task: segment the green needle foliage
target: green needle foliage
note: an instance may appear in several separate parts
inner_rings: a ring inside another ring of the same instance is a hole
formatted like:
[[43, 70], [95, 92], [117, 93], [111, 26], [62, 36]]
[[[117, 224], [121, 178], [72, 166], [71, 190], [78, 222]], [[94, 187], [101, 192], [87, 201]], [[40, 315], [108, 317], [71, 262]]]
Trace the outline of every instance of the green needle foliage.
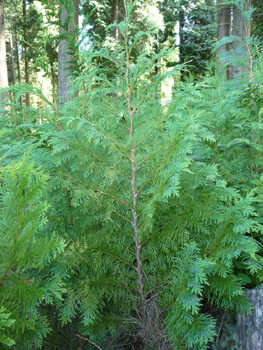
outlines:
[[5, 345], [10, 346], [14, 345], [14, 341], [7, 337], [6, 334], [6, 328], [8, 328], [12, 326], [15, 321], [15, 320], [10, 319], [10, 314], [5, 312], [5, 308], [1, 307], [0, 312], [0, 329], [1, 333], [0, 338], [0, 343]]
[[[111, 52], [104, 49], [89, 52], [86, 58], [86, 71], [77, 81], [77, 89], [84, 83], [90, 89], [64, 107], [61, 119], [62, 131], [42, 134], [53, 154], [52, 163], [53, 189], [51, 194], [55, 209], [50, 215], [50, 221], [59, 227], [63, 238], [68, 242], [64, 255], [55, 263], [59, 273], [66, 277], [67, 291], [63, 302], [58, 304], [63, 322], [71, 321], [73, 315], [80, 314], [83, 320], [82, 333], [102, 345], [108, 335], [121, 330], [142, 340], [144, 348], [160, 348], [168, 339], [178, 346], [205, 349], [208, 341], [213, 339], [215, 322], [209, 315], [202, 312], [202, 306], [206, 300], [226, 310], [249, 311], [249, 306], [242, 294], [242, 281], [233, 274], [233, 261], [239, 257], [253, 274], [261, 268], [260, 258], [256, 254], [259, 248], [258, 243], [246, 233], [260, 232], [260, 226], [253, 218], [255, 211], [252, 206], [253, 196], [248, 194], [244, 199], [234, 188], [229, 188], [219, 175], [215, 164], [206, 164], [194, 154], [197, 146], [215, 142], [214, 136], [204, 125], [203, 110], [191, 110], [200, 86], [189, 85], [190, 93], [185, 90], [176, 91], [174, 98], [164, 106], [160, 98], [160, 85], [168, 76], [179, 74], [177, 68], [170, 72], [155, 74], [155, 63], [169, 53], [163, 52], [150, 58], [143, 53], [135, 60], [129, 55], [141, 34], [133, 39], [129, 37], [131, 5], [126, 7], [127, 17], [118, 27], [125, 44], [123, 50]], [[98, 58], [103, 58], [117, 73], [112, 77], [106, 66], [97, 66]]]
[[42, 199], [44, 187], [48, 177], [38, 169], [34, 169], [33, 163], [28, 163], [28, 155], [22, 160], [1, 168], [0, 173], [1, 184], [0, 191], [0, 233], [1, 243], [0, 266], [0, 326], [1, 330], [0, 342], [8, 346], [15, 344], [12, 349], [21, 349], [22, 344], [26, 344], [28, 350], [40, 346], [43, 338], [49, 330], [47, 321], [39, 312], [39, 304], [52, 302], [54, 295], [59, 299], [61, 292], [61, 282], [50, 275], [43, 277], [42, 273], [51, 261], [63, 247], [63, 243], [54, 235], [50, 236], [45, 233], [47, 222], [44, 215], [48, 208], [48, 202]]
[[[18, 274], [12, 274], [21, 288], [35, 288], [31, 295], [38, 295], [27, 317], [21, 318], [21, 328], [37, 314], [37, 303], [42, 300], [42, 311], [55, 293], [56, 311], [64, 325], [75, 320], [82, 335], [104, 349], [132, 341], [141, 349], [158, 349], [170, 345], [178, 349], [206, 349], [215, 334], [215, 319], [204, 310], [208, 304], [227, 311], [248, 312], [251, 306], [242, 294], [244, 278], [236, 273], [237, 264], [242, 264], [242, 271], [261, 277], [262, 261], [259, 241], [253, 237], [260, 236], [262, 228], [256, 217], [262, 208], [251, 190], [253, 181], [257, 181], [258, 196], [262, 195], [262, 183], [256, 174], [252, 181], [250, 175], [251, 153], [254, 157], [261, 152], [248, 138], [254, 125], [259, 131], [259, 124], [253, 124], [255, 116], [249, 107], [250, 85], [241, 82], [238, 89], [216, 76], [200, 83], [185, 82], [175, 89], [172, 99], [165, 104], [161, 98], [161, 85], [168, 77], [180, 75], [180, 66], [168, 72], [155, 69], [161, 60], [169, 56], [169, 52], [163, 51], [152, 57], [143, 53], [135, 58], [132, 52], [144, 34], [130, 35], [132, 27], [131, 14], [136, 4], [125, 3], [126, 19], [117, 26], [122, 37], [118, 50], [90, 49], [84, 60], [82, 74], [76, 80], [75, 88], [79, 95], [58, 109], [51, 101], [46, 111], [45, 121], [40, 125], [33, 122], [33, 116], [37, 116], [37, 109], [29, 109], [27, 123], [11, 126], [11, 118], [2, 121], [2, 149], [7, 162], [31, 146], [31, 157], [49, 176], [41, 175], [31, 163], [21, 163], [19, 177], [5, 170], [3, 196], [12, 197], [6, 186], [19, 191], [23, 206], [23, 220], [26, 232], [33, 237], [28, 244], [14, 250], [25, 258], [31, 253], [29, 261], [16, 260], [14, 271], [23, 271]], [[33, 191], [41, 179], [47, 180], [46, 203], [40, 193], [33, 198], [21, 183], [27, 179]], [[14, 311], [3, 296], [5, 308], [18, 323], [16, 314], [23, 309], [21, 305]], [[64, 283], [65, 290], [61, 299], [58, 286], [61, 279]], [[35, 329], [43, 335], [48, 329], [34, 323]], [[51, 261], [55, 251], [62, 248], [65, 241], [64, 252]], [[32, 87], [30, 91], [47, 101], [46, 96]], [[9, 289], [9, 295], [18, 299], [16, 289]], [[25, 86], [12, 87], [18, 96]], [[11, 223], [10, 229], [19, 223], [19, 214]], [[15, 130], [19, 143], [19, 149], [10, 130]], [[258, 89], [254, 83], [253, 98], [257, 98]], [[16, 200], [9, 208], [16, 208], [20, 202]], [[236, 184], [238, 176], [236, 172], [242, 174], [240, 182]], [[48, 220], [48, 226], [42, 215], [44, 211]], [[34, 283], [23, 283], [33, 277]], [[236, 138], [241, 129], [243, 138]], [[31, 334], [34, 340], [42, 337]], [[250, 186], [244, 186], [246, 177]], [[259, 115], [261, 106], [258, 98]], [[4, 288], [11, 288], [10, 282]]]

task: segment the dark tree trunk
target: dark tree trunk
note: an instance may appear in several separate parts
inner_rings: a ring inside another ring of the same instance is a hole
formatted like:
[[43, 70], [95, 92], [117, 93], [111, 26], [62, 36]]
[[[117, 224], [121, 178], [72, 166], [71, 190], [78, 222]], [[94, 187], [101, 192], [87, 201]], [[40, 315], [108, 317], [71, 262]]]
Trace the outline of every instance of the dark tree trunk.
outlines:
[[[236, 36], [241, 39], [241, 40], [246, 42], [246, 37], [250, 36], [251, 34], [251, 23], [246, 23], [243, 17], [242, 16], [241, 10], [235, 6], [234, 5], [233, 12], [233, 18], [232, 35]], [[245, 66], [233, 65], [231, 71], [231, 78], [242, 72], [248, 72], [249, 70], [249, 63]], [[233, 53], [237, 53], [237, 56], [239, 56], [239, 51], [240, 49], [244, 50], [242, 54], [246, 56], [248, 52], [245, 49], [244, 45], [238, 42], [234, 42], [233, 41], [232, 46]], [[251, 5], [251, 0], [247, 0], [249, 1], [244, 2], [244, 10], [248, 10]]]
[[[231, 5], [223, 6], [222, 4], [223, 0], [217, 0], [217, 41], [220, 41], [222, 38], [230, 36], [231, 22]], [[223, 75], [224, 73], [224, 63], [221, 59], [222, 54], [230, 50], [230, 44], [226, 44], [217, 49], [217, 57], [219, 64], [219, 70]], [[230, 74], [229, 67], [227, 67], [226, 72], [227, 78], [229, 79], [230, 78]]]
[[258, 288], [250, 290], [246, 290], [245, 293], [248, 299], [253, 305], [252, 313], [251, 315], [245, 314], [247, 315], [238, 315], [237, 320], [237, 329], [239, 341], [239, 350], [263, 350], [263, 288]]
[[[8, 85], [7, 62], [6, 64], [6, 46], [5, 35], [4, 14], [4, 7], [3, 0], [0, 0], [0, 88], [7, 87]], [[0, 95], [0, 102], [3, 102], [5, 98], [5, 95], [1, 94]], [[3, 108], [3, 106], [0, 107], [1, 108]]]
[[[185, 17], [184, 12], [181, 7], [182, 7], [183, 3], [179, 4], [181, 5], [179, 11], [179, 37], [180, 41], [179, 46], [179, 55], [180, 63], [184, 63], [184, 54], [183, 50], [185, 42], [184, 41], [184, 33], [185, 21]], [[181, 73], [181, 81], [184, 81], [184, 78], [186, 74], [186, 73], [182, 68]]]
[[[114, 10], [113, 23], [117, 25], [118, 23], [118, 0], [114, 0]], [[114, 37], [117, 42], [119, 35], [118, 29], [116, 26], [114, 29]]]
[[[24, 52], [25, 74], [25, 83], [28, 84], [29, 84], [29, 73], [28, 68], [29, 70], [28, 60], [27, 49], [27, 45], [26, 42], [24, 48]], [[26, 9], [26, 0], [23, 0], [23, 15], [25, 21], [26, 19], [27, 12]], [[26, 107], [30, 107], [30, 97], [29, 93], [26, 93]], [[24, 26], [24, 32], [23, 34], [25, 42], [28, 40], [27, 39], [27, 28], [25, 24]]]
[[[72, 72], [71, 65], [69, 62], [74, 60], [74, 57], [68, 53], [69, 48], [68, 47], [68, 41], [64, 39], [65, 40], [60, 40], [59, 44], [58, 65], [58, 104], [62, 104], [69, 99], [69, 93], [71, 89], [70, 80], [69, 76]], [[68, 27], [68, 34], [73, 36], [75, 25], [78, 25], [79, 4], [78, 0], [74, 0], [75, 13], [74, 14], [74, 24], [70, 20]], [[60, 19], [63, 26], [68, 16], [68, 13], [64, 7], [61, 12], [61, 17]], [[60, 28], [60, 33], [64, 32], [64, 28]]]
[[11, 58], [11, 62], [12, 76], [13, 84], [17, 83], [16, 82], [15, 66], [14, 62], [14, 58], [13, 43], [13, 39], [11, 34], [10, 36], [10, 44]]
[[[21, 75], [20, 64], [18, 48], [18, 43], [17, 30], [15, 25], [15, 46], [17, 65], [18, 81], [21, 85]], [[23, 99], [21, 95], [20, 97], [20, 104], [22, 108], [23, 105]]]

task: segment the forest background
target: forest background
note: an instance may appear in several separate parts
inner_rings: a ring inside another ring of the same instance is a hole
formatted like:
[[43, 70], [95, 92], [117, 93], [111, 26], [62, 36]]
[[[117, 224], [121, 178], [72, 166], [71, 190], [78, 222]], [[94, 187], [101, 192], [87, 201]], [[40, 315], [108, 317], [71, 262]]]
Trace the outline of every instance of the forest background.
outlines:
[[0, 349], [224, 349], [241, 349], [236, 336], [224, 339], [224, 332], [235, 324], [237, 315], [249, 313], [252, 305], [243, 293], [244, 288], [255, 289], [263, 282], [262, 257], [263, 192], [262, 159], [262, 103], [263, 60], [262, 56], [263, 20], [263, 6], [260, 0], [247, 1], [229, 0], [124, 1], [116, 0], [89, 1], [67, 0], [54, 1], [2, 0], [0, 4], [0, 74], [1, 100], [0, 131]]

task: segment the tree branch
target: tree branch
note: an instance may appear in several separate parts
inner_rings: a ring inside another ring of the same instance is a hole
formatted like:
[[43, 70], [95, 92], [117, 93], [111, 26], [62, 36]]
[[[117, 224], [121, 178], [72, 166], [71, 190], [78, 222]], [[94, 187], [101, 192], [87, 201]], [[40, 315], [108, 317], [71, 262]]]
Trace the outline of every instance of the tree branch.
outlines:
[[96, 347], [97, 349], [102, 350], [99, 346], [87, 338], [85, 337], [83, 337], [77, 334], [75, 334], [76, 336], [86, 341], [87, 341]]
[[141, 192], [141, 191], [154, 176], [157, 172], [158, 170], [161, 166], [166, 158], [170, 153], [172, 149], [170, 149], [163, 158], [159, 165], [156, 168], [153, 173], [148, 179], [141, 187], [137, 192], [137, 193]]
[[159, 126], [165, 122], [165, 120], [162, 121], [154, 128], [144, 136], [141, 140], [142, 141], [140, 141], [136, 144], [137, 145], [132, 148], [136, 149], [150, 134], [151, 134], [156, 130], [157, 130]]
[[97, 156], [93, 153], [88, 151], [88, 153], [94, 157], [95, 158], [107, 165], [108, 167], [112, 169], [117, 173], [123, 178], [130, 183], [131, 183], [131, 180], [127, 178], [120, 172], [114, 167], [108, 163], [104, 160]]
[[130, 208], [132, 207], [127, 203], [126, 202], [112, 196], [105, 192], [95, 188], [94, 187], [87, 184], [80, 180], [73, 178], [71, 175], [67, 174], [66, 175], [62, 173], [62, 171], [59, 172], [64, 176], [68, 177], [73, 180], [73, 182], [82, 184], [85, 187], [87, 187], [91, 189], [95, 192], [97, 192], [104, 195], [125, 205]]
[[111, 254], [104, 251], [99, 250], [85, 246], [81, 246], [75, 243], [75, 242], [71, 243], [75, 245], [78, 247], [79, 247], [95, 252], [99, 253], [104, 254], [112, 258], [120, 261], [126, 264], [126, 265], [130, 266], [136, 270], [136, 267], [130, 263], [126, 261], [125, 260]]

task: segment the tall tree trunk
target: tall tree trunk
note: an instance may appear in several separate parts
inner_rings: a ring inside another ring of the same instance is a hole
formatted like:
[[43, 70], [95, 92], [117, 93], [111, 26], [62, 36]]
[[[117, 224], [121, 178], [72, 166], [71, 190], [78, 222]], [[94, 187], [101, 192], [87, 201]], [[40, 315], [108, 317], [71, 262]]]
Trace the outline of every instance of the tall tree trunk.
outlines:
[[[69, 92], [71, 89], [70, 78], [69, 76], [71, 72], [71, 64], [68, 62], [74, 60], [74, 57], [68, 53], [67, 54], [68, 48], [68, 44], [69, 44], [67, 40], [60, 40], [59, 44], [58, 65], [58, 104], [62, 104], [69, 99]], [[79, 0], [74, 0], [74, 6], [75, 10], [74, 17], [74, 24], [70, 20], [68, 27], [68, 34], [73, 36], [75, 25], [78, 25], [79, 5]], [[63, 26], [68, 16], [67, 10], [63, 7], [60, 19]], [[60, 33], [64, 33], [64, 29], [60, 27]]]
[[[242, 16], [241, 10], [238, 7], [234, 6], [233, 11], [233, 18], [232, 35], [236, 36], [241, 39], [241, 40], [246, 42], [246, 37], [250, 36], [251, 34], [251, 22], [247, 23]], [[231, 78], [242, 72], [248, 72], [249, 70], [249, 63], [247, 66], [243, 66], [243, 67], [237, 65], [233, 65], [231, 71]], [[232, 44], [232, 48], [233, 52], [237, 54], [237, 57], [239, 54], [239, 50], [241, 49], [245, 49], [243, 45], [241, 43], [237, 42], [233, 42]], [[243, 2], [244, 10], [248, 10], [251, 5], [252, 0], [248, 0]], [[244, 50], [244, 51], [243, 55], [247, 55], [247, 51]]]
[[[7, 87], [8, 85], [7, 62], [6, 64], [6, 45], [5, 36], [4, 15], [4, 7], [3, 0], [0, 0], [0, 88]], [[0, 103], [4, 102], [5, 96], [6, 95], [0, 94], [0, 95]], [[5, 108], [2, 106], [0, 106], [0, 108]]]
[[16, 76], [15, 71], [14, 58], [13, 43], [12, 33], [11, 35], [10, 33], [10, 43], [11, 59], [11, 66], [12, 72], [13, 86], [16, 82]]
[[[230, 36], [231, 22], [231, 5], [223, 6], [222, 4], [223, 0], [217, 0], [217, 41], [220, 41], [222, 38]], [[226, 44], [217, 49], [217, 59], [219, 63], [219, 70], [223, 75], [224, 73], [224, 63], [221, 59], [222, 54], [230, 50], [230, 44]], [[226, 72], [227, 77], [229, 80], [230, 76], [230, 72], [229, 67], [227, 67]]]
[[[26, 42], [24, 47], [25, 71], [25, 83], [28, 84], [29, 84], [28, 60], [27, 51], [27, 45]], [[23, 16], [25, 21], [26, 19], [26, 13], [27, 15], [26, 6], [26, 0], [23, 0]], [[26, 107], [30, 107], [30, 97], [29, 93], [26, 93]], [[24, 40], [27, 41], [27, 28], [25, 24], [24, 26], [24, 31], [23, 36], [24, 34]]]
[[[114, 10], [113, 23], [117, 25], [118, 23], [118, 0], [114, 0]], [[119, 32], [117, 27], [115, 27], [114, 30], [114, 37], [116, 41], [118, 40], [119, 36]]]
[[[180, 0], [179, 19], [179, 41], [180, 39], [179, 48], [179, 57], [180, 63], [184, 63], [184, 54], [183, 50], [185, 42], [184, 41], [184, 36], [185, 18], [185, 14], [183, 9], [184, 1], [182, 1]], [[182, 69], [181, 72], [181, 81], [184, 81], [184, 76], [185, 78], [186, 73], [184, 69]]]
[[238, 315], [237, 320], [237, 330], [239, 341], [239, 350], [263, 350], [263, 337], [262, 333], [263, 325], [263, 288], [257, 288], [250, 290], [246, 290], [245, 293], [247, 296], [248, 300], [252, 303], [253, 307], [251, 315], [247, 314], [242, 315]]
[[[15, 47], [17, 63], [18, 78], [18, 82], [21, 84], [21, 75], [20, 64], [19, 55], [18, 44], [17, 29], [15, 25]], [[20, 104], [22, 108], [23, 105], [23, 99], [21, 95], [20, 97]]]

